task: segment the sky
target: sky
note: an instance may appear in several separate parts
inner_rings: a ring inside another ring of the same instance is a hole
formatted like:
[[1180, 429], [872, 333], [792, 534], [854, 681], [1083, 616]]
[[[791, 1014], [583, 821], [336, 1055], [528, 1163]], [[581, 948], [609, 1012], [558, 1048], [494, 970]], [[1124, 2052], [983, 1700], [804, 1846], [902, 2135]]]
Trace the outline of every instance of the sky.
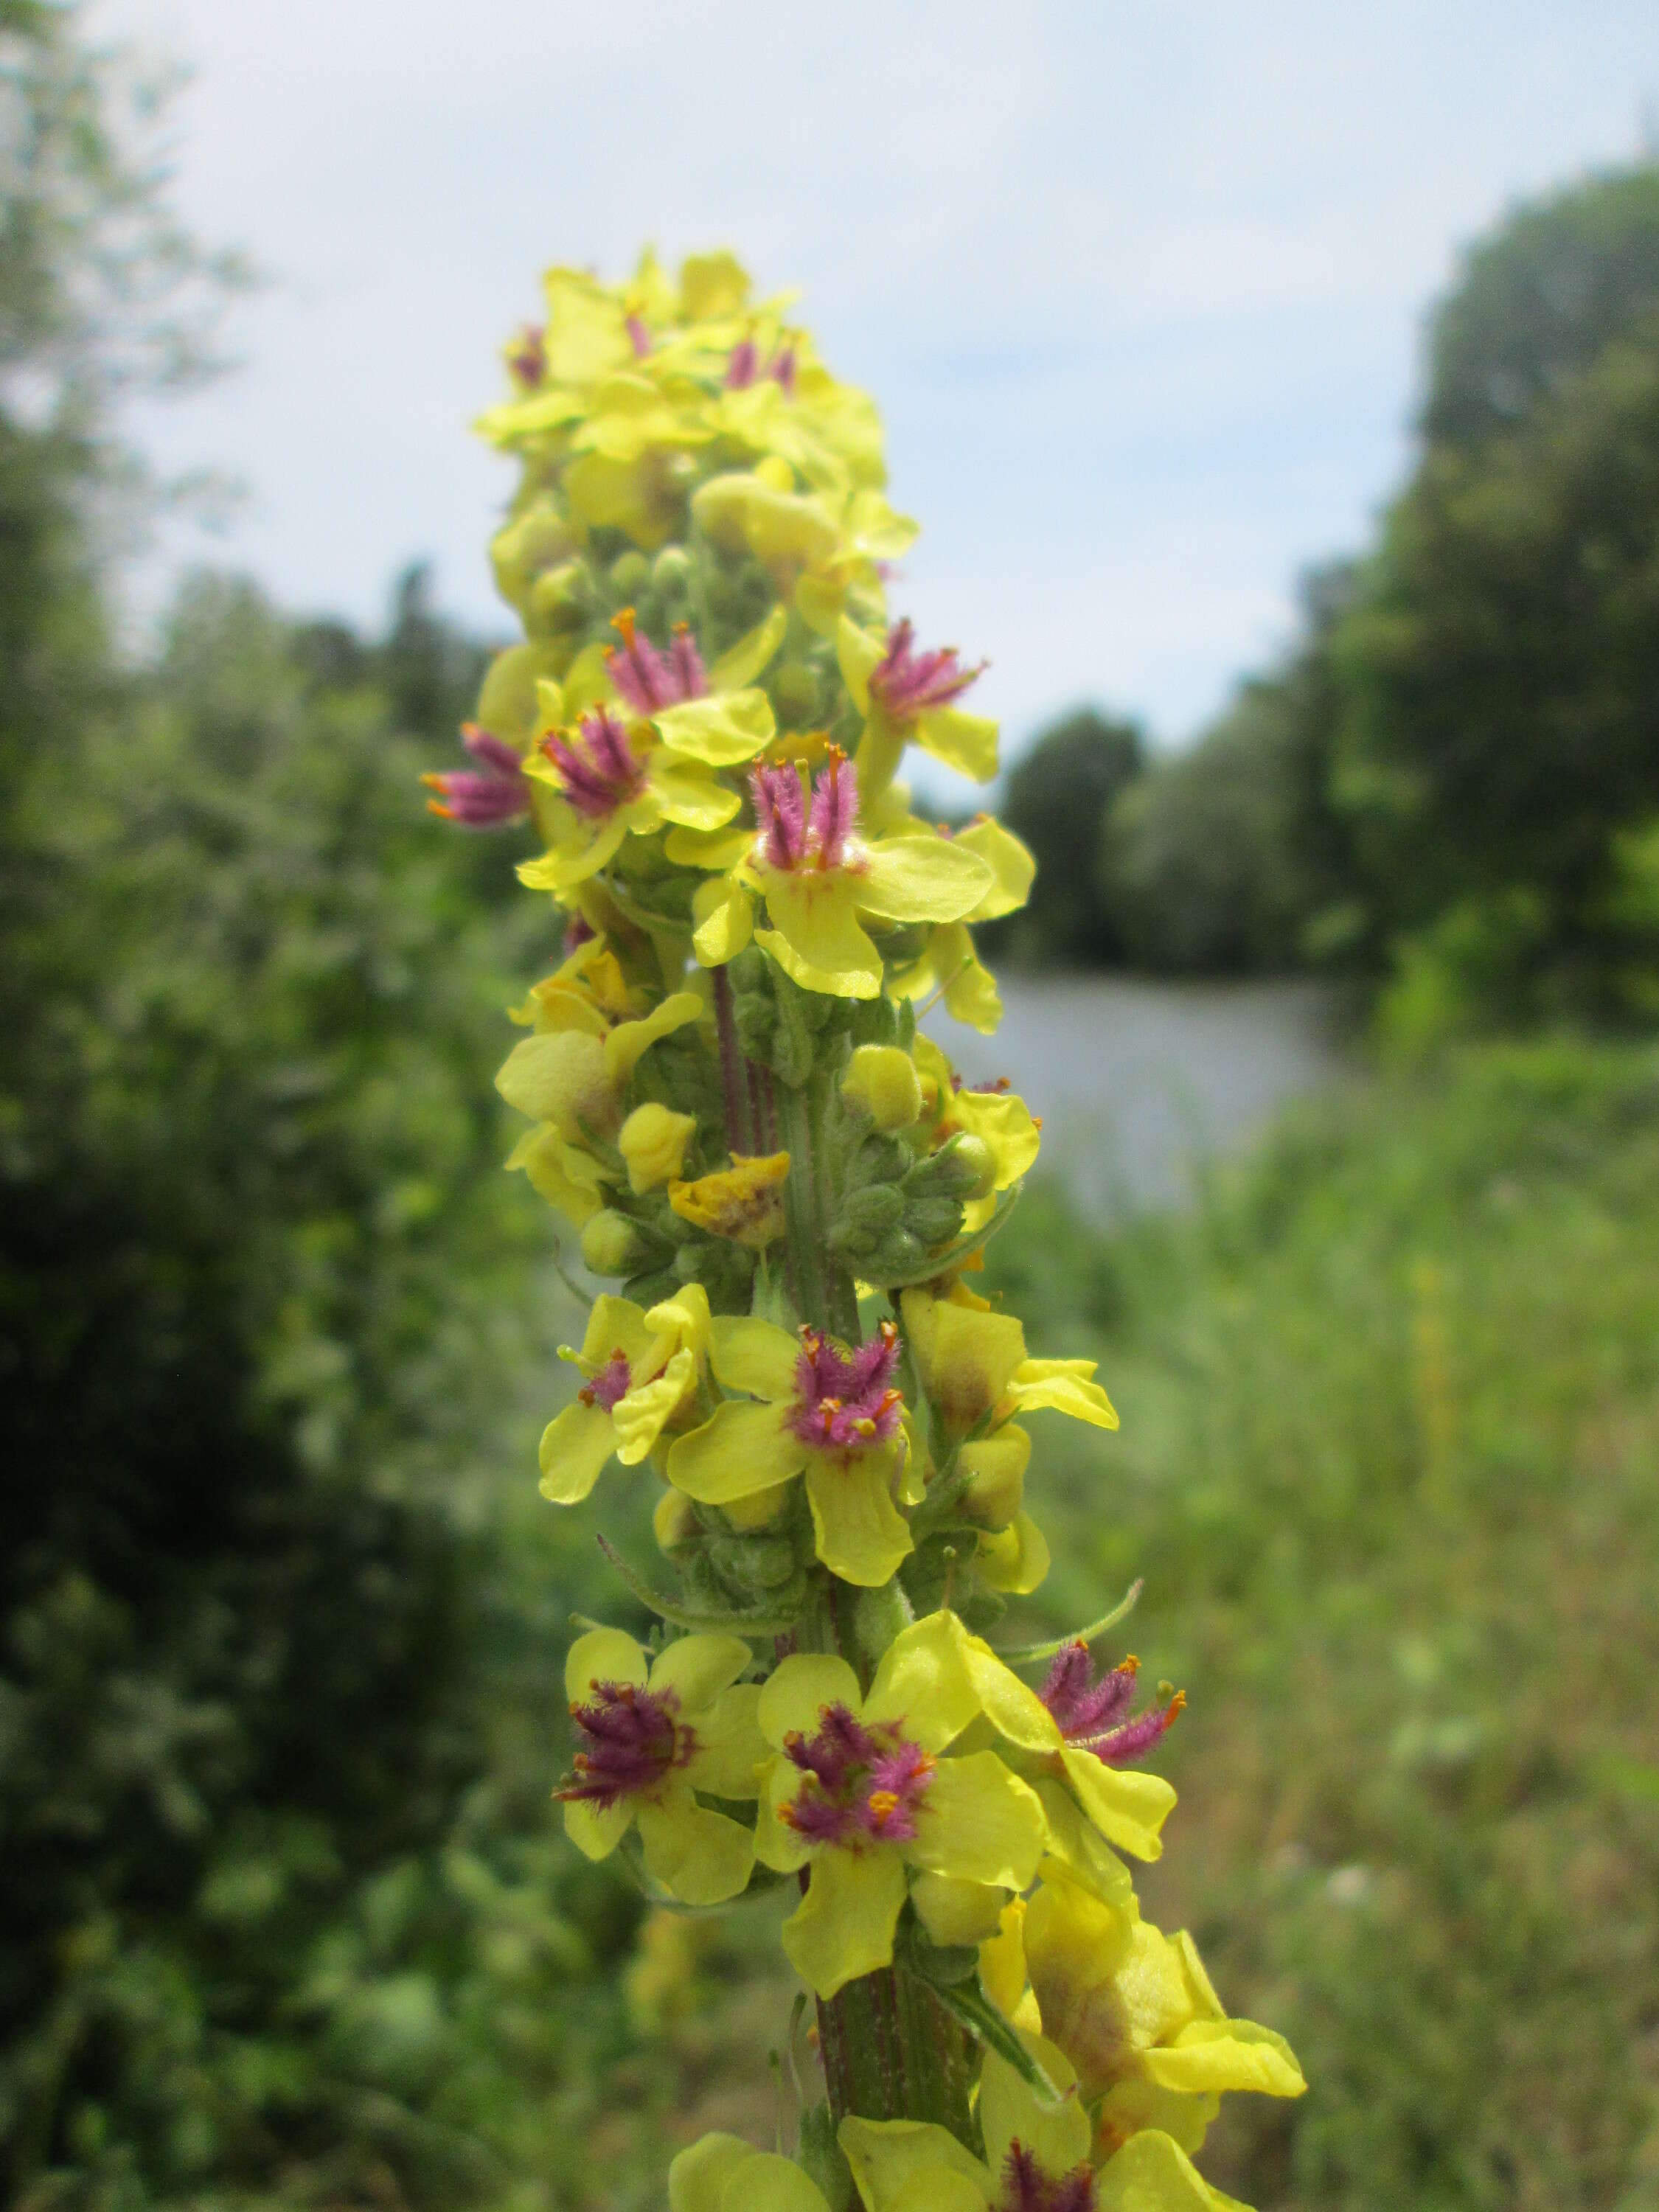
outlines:
[[428, 556], [446, 608], [506, 636], [484, 551], [512, 473], [467, 428], [501, 388], [500, 343], [538, 308], [539, 270], [556, 260], [624, 274], [647, 239], [666, 256], [729, 243], [768, 292], [793, 288], [832, 368], [876, 392], [886, 418], [894, 502], [925, 526], [894, 597], [925, 638], [991, 660], [977, 698], [1017, 744], [1046, 717], [1086, 699], [1141, 717], [1163, 743], [1188, 739], [1294, 636], [1297, 578], [1310, 564], [1358, 547], [1407, 464], [1424, 313], [1469, 242], [1517, 198], [1637, 155], [1659, 108], [1659, 9], [1648, 0], [1383, 0], [1363, 9], [1318, 0], [840, 0], [835, 8], [642, 0], [93, 0], [91, 29], [193, 72], [173, 115], [173, 202], [202, 239], [245, 249], [266, 280], [229, 321], [234, 375], [138, 425], [162, 467], [228, 469], [246, 487], [223, 536], [173, 536], [167, 554], [246, 568], [288, 607], [379, 622], [395, 571]]

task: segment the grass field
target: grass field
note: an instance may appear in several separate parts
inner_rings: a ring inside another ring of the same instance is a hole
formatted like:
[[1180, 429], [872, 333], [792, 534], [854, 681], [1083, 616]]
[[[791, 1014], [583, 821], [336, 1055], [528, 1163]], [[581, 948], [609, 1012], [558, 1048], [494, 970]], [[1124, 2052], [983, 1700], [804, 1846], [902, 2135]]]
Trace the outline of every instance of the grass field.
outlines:
[[[1215, 1174], [1196, 1212], [1102, 1237], [1080, 1225], [1057, 1189], [1033, 1188], [994, 1251], [994, 1280], [1025, 1316], [1034, 1347], [1097, 1355], [1124, 1419], [1116, 1438], [1041, 1420], [1030, 1488], [1058, 1561], [1034, 1611], [1061, 1628], [1143, 1575], [1146, 1594], [1127, 1634], [1148, 1671], [1185, 1686], [1191, 1705], [1165, 1749], [1183, 1801], [1143, 1892], [1152, 1917], [1193, 1927], [1231, 2006], [1290, 2033], [1313, 2086], [1296, 2106], [1235, 2099], [1204, 2161], [1216, 2184], [1261, 2207], [1323, 2212], [1632, 2212], [1659, 2203], [1659, 1080], [1652, 1050], [1553, 1044], [1482, 1049], [1413, 1081], [1384, 1081], [1297, 1114], [1250, 1163]], [[586, 2083], [607, 2110], [585, 2204], [649, 2204], [653, 2151], [716, 2119], [769, 2133], [771, 2098], [751, 2086], [755, 2051], [782, 2031], [783, 1986], [743, 1982], [768, 1933], [741, 1923], [717, 1937], [648, 1922], [630, 1980], [637, 2043]]]

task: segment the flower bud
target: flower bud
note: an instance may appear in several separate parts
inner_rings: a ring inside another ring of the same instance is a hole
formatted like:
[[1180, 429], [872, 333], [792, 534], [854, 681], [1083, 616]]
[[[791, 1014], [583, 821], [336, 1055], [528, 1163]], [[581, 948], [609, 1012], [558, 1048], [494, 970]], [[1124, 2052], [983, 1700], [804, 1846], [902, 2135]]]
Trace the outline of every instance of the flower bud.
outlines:
[[612, 563], [609, 573], [611, 587], [625, 599], [635, 598], [642, 592], [650, 576], [650, 565], [643, 554], [635, 549], [629, 549], [619, 556]]
[[651, 577], [654, 588], [666, 598], [683, 594], [688, 587], [694, 572], [691, 558], [684, 547], [672, 544], [663, 547], [652, 564]]
[[630, 1189], [640, 1195], [679, 1176], [687, 1146], [696, 1130], [696, 1118], [652, 1101], [635, 1109], [625, 1120], [617, 1141], [628, 1168]]
[[950, 1243], [960, 1234], [963, 1217], [960, 1202], [947, 1194], [925, 1193], [921, 1195], [908, 1198], [904, 1208], [904, 1226], [929, 1249]]
[[908, 1127], [920, 1117], [922, 1103], [920, 1083], [911, 1056], [896, 1047], [867, 1044], [858, 1047], [851, 1056], [841, 1085], [842, 1097], [869, 1115], [878, 1128], [889, 1133]]
[[605, 1208], [592, 1215], [582, 1229], [580, 1248], [584, 1263], [594, 1274], [620, 1276], [630, 1272], [640, 1255], [642, 1247], [635, 1223], [613, 1209]]
[[680, 1491], [671, 1488], [665, 1490], [653, 1512], [653, 1529], [660, 1549], [668, 1555], [696, 1539], [699, 1526], [694, 1503]]
[[968, 1479], [963, 1506], [971, 1518], [993, 1531], [1006, 1528], [1013, 1522], [1022, 1503], [1024, 1474], [1030, 1457], [1031, 1443], [1028, 1431], [1010, 1422], [993, 1435], [963, 1443], [957, 1464]]
[[994, 1189], [998, 1165], [991, 1149], [983, 1139], [968, 1133], [958, 1135], [939, 1157], [941, 1170], [949, 1170], [945, 1187], [963, 1200], [988, 1196]]
[[818, 702], [818, 686], [811, 670], [799, 663], [787, 663], [779, 668], [772, 680], [771, 686], [777, 711], [787, 726], [794, 727], [812, 721]]

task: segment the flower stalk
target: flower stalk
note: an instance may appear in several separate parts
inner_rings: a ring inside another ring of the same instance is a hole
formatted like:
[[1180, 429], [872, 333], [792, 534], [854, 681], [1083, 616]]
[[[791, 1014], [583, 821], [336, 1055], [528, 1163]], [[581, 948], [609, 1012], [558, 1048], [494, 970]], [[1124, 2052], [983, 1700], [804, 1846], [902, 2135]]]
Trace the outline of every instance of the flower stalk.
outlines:
[[581, 1507], [604, 1480], [652, 1485], [660, 1564], [647, 1575], [600, 1539], [622, 1582], [659, 1621], [647, 1644], [590, 1623], [569, 1652], [569, 1764], [556, 1793], [572, 1843], [595, 1860], [617, 1853], [659, 1901], [702, 1911], [791, 1881], [783, 1951], [816, 2009], [820, 2073], [781, 2124], [793, 2157], [716, 2134], [682, 2152], [669, 2176], [673, 2212], [1161, 2212], [1218, 2203], [1192, 2161], [1224, 2092], [1298, 2094], [1300, 2069], [1272, 2030], [1227, 2016], [1187, 1936], [1165, 1936], [1140, 1917], [1129, 1863], [1157, 1858], [1175, 1793], [1148, 1765], [1183, 1703], [1167, 1686], [1143, 1701], [1130, 1657], [1093, 1654], [1126, 1607], [1057, 1644], [1023, 1638], [1005, 1617], [1040, 1588], [1048, 1550], [1024, 1498], [1036, 1416], [1117, 1426], [1091, 1362], [1034, 1355], [1018, 1316], [981, 1291], [983, 1255], [1039, 1154], [1040, 1127], [1012, 1084], [966, 1088], [918, 1006], [994, 1031], [1001, 1006], [971, 932], [1025, 899], [1031, 856], [988, 816], [951, 831], [917, 817], [901, 774], [911, 747], [983, 781], [996, 772], [996, 726], [963, 703], [981, 671], [889, 611], [889, 574], [916, 531], [886, 500], [879, 420], [726, 253], [665, 271], [647, 254], [625, 284], [550, 270], [545, 320], [507, 349], [508, 394], [481, 428], [522, 465], [521, 485], [491, 551], [524, 634], [488, 670], [460, 769], [429, 777], [434, 808], [465, 830], [533, 832], [519, 877], [547, 906], [550, 962], [515, 1015], [525, 1032], [496, 1079], [526, 1126], [511, 1157], [607, 1285], [592, 1301], [570, 1396], [541, 1439], [542, 1490], [560, 1508]]

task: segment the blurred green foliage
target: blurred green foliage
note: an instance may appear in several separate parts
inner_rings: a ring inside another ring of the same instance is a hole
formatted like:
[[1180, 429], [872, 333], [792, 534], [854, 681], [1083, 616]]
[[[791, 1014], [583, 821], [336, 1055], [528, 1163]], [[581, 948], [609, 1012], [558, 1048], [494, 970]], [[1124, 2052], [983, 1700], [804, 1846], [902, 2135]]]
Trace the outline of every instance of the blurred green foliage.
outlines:
[[1206, 2151], [1209, 2178], [1255, 2205], [1311, 2212], [1637, 2212], [1659, 2200], [1659, 2099], [1651, 2041], [1659, 2008], [1659, 1059], [1650, 1047], [1547, 1044], [1483, 1047], [1297, 1114], [1257, 1161], [1217, 1171], [1196, 1213], [1097, 1235], [1061, 1188], [1032, 1190], [991, 1251], [987, 1288], [1005, 1288], [1044, 1351], [1096, 1356], [1123, 1419], [1121, 1436], [1091, 1446], [1059, 1422], [1041, 1430], [1033, 1470], [1056, 1563], [1036, 1603], [1060, 1630], [1143, 1574], [1146, 1593], [1124, 1632], [1152, 1678], [1185, 1683], [1194, 1701], [1159, 1759], [1182, 1794], [1145, 1907], [1163, 1925], [1190, 1924], [1231, 2005], [1284, 2022], [1313, 2087], [1292, 2108], [1241, 2099]]

